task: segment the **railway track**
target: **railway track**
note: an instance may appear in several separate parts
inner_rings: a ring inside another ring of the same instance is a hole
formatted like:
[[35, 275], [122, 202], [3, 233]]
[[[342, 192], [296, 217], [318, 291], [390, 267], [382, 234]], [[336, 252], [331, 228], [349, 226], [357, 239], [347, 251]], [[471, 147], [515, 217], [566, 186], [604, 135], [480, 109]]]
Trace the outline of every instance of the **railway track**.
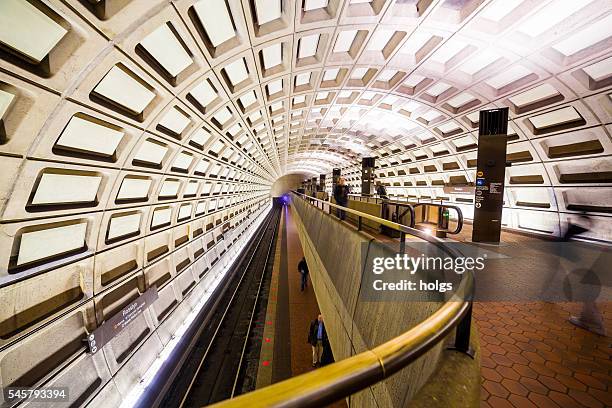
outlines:
[[261, 317], [265, 312], [273, 259], [274, 245], [281, 213], [280, 209], [274, 209], [256, 235], [254, 241], [245, 252], [233, 271], [222, 299], [194, 346], [182, 368], [163, 400], [161, 406], [168, 407], [199, 407], [230, 398], [254, 387], [256, 371], [256, 367], [248, 367], [249, 364], [257, 364], [259, 351], [258, 347], [252, 347], [261, 336], [263, 321]]

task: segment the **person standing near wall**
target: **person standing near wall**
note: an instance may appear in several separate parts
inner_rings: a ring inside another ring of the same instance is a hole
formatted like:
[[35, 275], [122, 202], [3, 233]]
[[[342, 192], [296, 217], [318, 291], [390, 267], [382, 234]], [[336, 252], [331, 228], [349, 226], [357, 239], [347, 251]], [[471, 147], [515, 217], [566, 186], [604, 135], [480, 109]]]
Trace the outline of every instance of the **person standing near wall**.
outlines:
[[[340, 177], [337, 184], [334, 189], [334, 198], [337, 204], [344, 207], [348, 207], [348, 201], [349, 187], [345, 183], [345, 179], [342, 177]], [[343, 221], [346, 217], [346, 212], [342, 210], [338, 209], [338, 217]]]
[[376, 186], [376, 191], [377, 195], [382, 199], [386, 199], [385, 200], [389, 198], [385, 187], [380, 181], [377, 181]]
[[303, 257], [298, 264], [298, 270], [301, 275], [301, 291], [304, 291], [307, 286], [307, 281], [309, 272], [307, 263], [305, 257]]
[[323, 320], [322, 314], [319, 314], [316, 319], [311, 322], [308, 337], [308, 342], [312, 347], [312, 366], [316, 367], [320, 366], [324, 343], [327, 343], [328, 339]]

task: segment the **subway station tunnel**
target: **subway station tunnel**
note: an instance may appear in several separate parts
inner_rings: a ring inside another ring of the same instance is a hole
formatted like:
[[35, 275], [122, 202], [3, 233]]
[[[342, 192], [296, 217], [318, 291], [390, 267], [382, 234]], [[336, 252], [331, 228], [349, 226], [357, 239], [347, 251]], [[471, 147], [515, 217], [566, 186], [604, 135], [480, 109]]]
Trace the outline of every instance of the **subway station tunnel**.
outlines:
[[[0, 389], [0, 406], [81, 407], [218, 406], [485, 407], [610, 407], [612, 403], [610, 244], [612, 240], [612, 1], [601, 0], [0, 0]], [[407, 275], [427, 284], [419, 295], [395, 289], [370, 290], [395, 272], [372, 273], [371, 264], [397, 254], [453, 260], [454, 270], [420, 270]], [[458, 272], [457, 259], [486, 257], [483, 270]], [[500, 112], [503, 119], [493, 133], [480, 121]], [[303, 289], [297, 265], [303, 256], [309, 269]], [[440, 291], [442, 280], [452, 282], [454, 291]], [[337, 192], [350, 193], [344, 203]], [[493, 144], [481, 142], [494, 133]]]

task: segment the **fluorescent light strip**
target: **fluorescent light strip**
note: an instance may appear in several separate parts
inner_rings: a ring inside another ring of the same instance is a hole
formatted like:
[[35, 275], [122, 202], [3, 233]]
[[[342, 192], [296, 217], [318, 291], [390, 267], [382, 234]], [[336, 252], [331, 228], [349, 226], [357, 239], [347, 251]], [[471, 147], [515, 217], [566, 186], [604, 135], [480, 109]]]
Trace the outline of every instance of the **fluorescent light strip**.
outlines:
[[[159, 370], [165, 361], [169, 358], [181, 339], [192, 324], [201, 310], [206, 304], [224, 276], [236, 261], [241, 250], [247, 245], [244, 241], [242, 246], [230, 260], [225, 268], [217, 273], [214, 280], [206, 290], [204, 295], [200, 301], [194, 306], [190, 314], [185, 317], [184, 322], [180, 327], [176, 329], [170, 340], [145, 373], [141, 379], [123, 399], [120, 408], [125, 408], [134, 407], [155, 378]], [[248, 230], [244, 231], [242, 236], [245, 237], [252, 235], [248, 232], [254, 232], [263, 222], [272, 207], [270, 205], [262, 211], [256, 220]]]

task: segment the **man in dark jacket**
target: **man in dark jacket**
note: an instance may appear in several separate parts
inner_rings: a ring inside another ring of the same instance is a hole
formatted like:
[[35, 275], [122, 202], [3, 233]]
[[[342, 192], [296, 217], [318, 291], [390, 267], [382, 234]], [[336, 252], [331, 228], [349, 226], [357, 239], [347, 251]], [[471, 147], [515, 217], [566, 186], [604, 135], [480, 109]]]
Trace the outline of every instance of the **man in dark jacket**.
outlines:
[[307, 286], [307, 280], [309, 272], [307, 263], [305, 258], [304, 256], [298, 264], [298, 271], [300, 272], [301, 276], [301, 291], [305, 291], [304, 290]]
[[[347, 207], [348, 201], [349, 187], [345, 183], [345, 179], [342, 177], [340, 177], [337, 184], [334, 189], [334, 198], [337, 204], [344, 207]], [[346, 212], [342, 210], [338, 209], [338, 217], [342, 220], [344, 220], [346, 216]]]
[[379, 181], [378, 181], [376, 185], [376, 192], [379, 197], [383, 199], [388, 199], [388, 197], [386, 189], [384, 185]]
[[327, 335], [323, 321], [322, 314], [319, 314], [315, 320], [311, 322], [308, 337], [308, 342], [312, 347], [312, 353], [313, 351], [312, 359], [312, 363], [313, 367], [319, 366], [321, 362], [321, 358], [323, 351], [324, 344], [328, 341]]

